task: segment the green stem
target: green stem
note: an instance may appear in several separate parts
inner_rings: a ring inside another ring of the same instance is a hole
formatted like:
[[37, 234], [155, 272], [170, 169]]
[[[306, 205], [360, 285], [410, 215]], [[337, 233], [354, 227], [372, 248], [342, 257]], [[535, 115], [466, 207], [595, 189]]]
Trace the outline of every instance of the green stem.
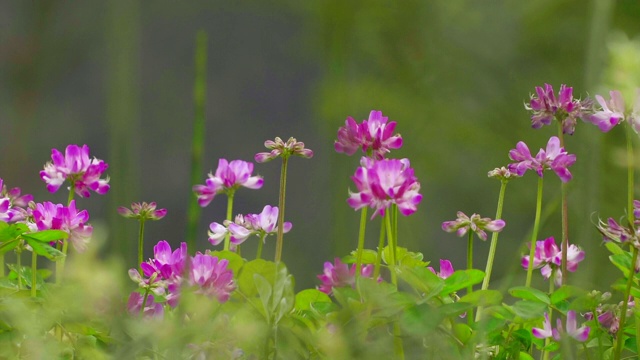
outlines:
[[384, 248], [385, 235], [386, 229], [386, 225], [385, 221], [381, 221], [379, 240], [377, 251], [376, 264], [375, 262], [374, 270], [374, 274], [373, 278], [376, 279], [379, 277], [382, 257], [382, 252]]
[[36, 293], [37, 273], [37, 253], [34, 251], [32, 251], [32, 272], [31, 293], [31, 297], [36, 297]]
[[[232, 215], [233, 207], [234, 195], [235, 191], [232, 189], [228, 191], [227, 196], [228, 200], [227, 205], [227, 209], [226, 218], [228, 221], [232, 221]], [[226, 251], [230, 249], [230, 234], [228, 231], [225, 237], [224, 246], [224, 250]]]
[[629, 223], [632, 225], [635, 219], [633, 213], [634, 209], [633, 205], [634, 197], [634, 155], [632, 142], [631, 135], [631, 127], [630, 125], [626, 127], [627, 158], [627, 162], [628, 174], [627, 178], [628, 182], [627, 187], [627, 196], [628, 200], [627, 207], [627, 215]]
[[143, 257], [144, 247], [144, 237], [143, 239], [145, 221], [144, 219], [140, 219], [139, 233], [138, 246], [138, 261], [139, 271], [142, 276], [143, 272], [141, 265], [143, 263], [144, 255]]
[[527, 276], [525, 286], [530, 288], [532, 278], [533, 270], [533, 265], [535, 254], [536, 244], [538, 233], [540, 220], [541, 208], [543, 189], [543, 177], [539, 177], [538, 181], [537, 194], [536, 207], [536, 211], [530, 246], [529, 261], [527, 272]]
[[[392, 225], [392, 218], [397, 219], [394, 215], [392, 210], [385, 212], [386, 228], [388, 240], [388, 244], [391, 261], [390, 266], [392, 282], [395, 286], [397, 288], [396, 262], [397, 239], [395, 238], [393, 233], [398, 231], [395, 222]], [[398, 322], [394, 322], [393, 328], [394, 338], [394, 348], [396, 359], [404, 359], [404, 354], [403, 343], [401, 335], [401, 330]]]
[[263, 233], [260, 237], [256, 257], [256, 259], [261, 259], [262, 249], [263, 251], [264, 240], [266, 236], [266, 233]]
[[356, 271], [355, 276], [356, 278], [360, 277], [361, 273], [362, 259], [362, 255], [364, 247], [365, 233], [367, 221], [367, 213], [368, 207], [364, 207], [361, 211], [360, 229], [359, 230], [358, 245], [356, 259]]
[[[473, 235], [474, 233], [470, 228], [468, 232], [467, 256], [467, 269], [472, 271], [473, 267]], [[473, 325], [474, 321], [473, 309], [470, 309], [467, 316], [468, 320], [468, 325], [471, 326]], [[473, 293], [473, 286], [470, 284], [467, 288], [467, 295]]]
[[145, 292], [142, 304], [140, 311], [140, 317], [142, 317], [144, 316], [144, 312], [148, 298], [149, 294], [149, 289], [145, 289]]
[[[561, 204], [562, 227], [562, 234], [561, 253], [562, 251], [561, 267], [562, 285], [567, 284], [568, 271], [567, 270], [567, 256], [569, 244], [568, 235], [568, 213], [567, 190], [567, 183], [561, 181], [561, 198], [562, 206]], [[561, 147], [565, 148], [564, 141], [564, 134], [562, 128], [562, 124], [559, 120], [559, 128], [558, 135], [560, 142]]]
[[17, 250], [16, 253], [16, 257], [18, 281], [18, 290], [21, 290], [22, 288], [22, 275], [21, 256], [21, 251]]
[[68, 206], [69, 206], [71, 202], [74, 198], [75, 189], [75, 185], [73, 184], [72, 184], [69, 191], [68, 200], [67, 202]]
[[67, 239], [63, 239], [62, 252], [64, 256], [59, 259], [56, 263], [56, 284], [61, 284], [63, 276], [68, 248], [68, 241]]
[[616, 344], [614, 352], [614, 359], [619, 360], [622, 351], [623, 345], [624, 332], [628, 302], [631, 287], [634, 279], [635, 271], [635, 265], [638, 258], [638, 250], [635, 246], [633, 247], [632, 260], [628, 274], [628, 278], [626, 286], [622, 303], [622, 308], [621, 310], [619, 328], [620, 330], [617, 335]]
[[5, 275], [5, 253], [1, 253], [3, 254], [0, 254], [0, 278], [4, 277]]
[[280, 185], [279, 202], [278, 226], [275, 259], [275, 262], [278, 263], [281, 261], [281, 257], [283, 245], [283, 226], [284, 222], [285, 202], [286, 181], [287, 171], [288, 157], [284, 155], [283, 159], [281, 171]]
[[396, 254], [395, 249], [396, 245], [393, 237], [392, 232], [391, 216], [389, 211], [387, 211], [384, 217], [386, 222], [387, 242], [390, 255], [390, 262], [389, 266], [391, 274], [392, 283], [397, 289], [397, 278], [395, 266], [396, 266]]

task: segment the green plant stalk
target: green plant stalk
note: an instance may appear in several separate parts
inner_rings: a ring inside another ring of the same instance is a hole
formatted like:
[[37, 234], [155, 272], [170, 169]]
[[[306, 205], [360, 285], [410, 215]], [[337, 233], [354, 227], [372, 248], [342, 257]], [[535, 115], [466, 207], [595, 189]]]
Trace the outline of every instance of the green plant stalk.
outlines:
[[143, 262], [144, 254], [143, 256], [144, 248], [144, 236], [143, 238], [144, 233], [145, 219], [141, 218], [140, 221], [139, 231], [138, 246], [138, 260], [139, 272], [142, 276], [143, 272], [141, 265]]
[[21, 290], [22, 288], [22, 276], [21, 255], [21, 251], [16, 250], [16, 257], [18, 281], [18, 290]]
[[[568, 236], [568, 213], [567, 190], [567, 183], [561, 181], [561, 198], [562, 206], [561, 204], [562, 227], [562, 241], [561, 245], [562, 257], [561, 261], [562, 283], [563, 285], [567, 284], [568, 271], [567, 270], [567, 256], [569, 243]], [[558, 135], [560, 141], [560, 145], [564, 148], [564, 134], [562, 128], [562, 122], [558, 121], [559, 126]]]
[[374, 273], [373, 278], [376, 279], [379, 277], [380, 273], [381, 264], [382, 258], [382, 254], [384, 247], [385, 235], [386, 229], [386, 225], [385, 221], [381, 221], [379, 241], [378, 245], [377, 252], [376, 262], [374, 268]]
[[260, 238], [256, 255], [256, 259], [261, 259], [262, 252], [264, 243], [264, 240], [266, 236], [266, 233], [263, 233], [260, 237]]
[[142, 317], [144, 316], [144, 312], [148, 298], [150, 290], [148, 288], [144, 290], [146, 291], [145, 292], [142, 304], [140, 311], [140, 317]]
[[542, 199], [543, 189], [543, 177], [539, 177], [538, 181], [537, 194], [536, 207], [536, 211], [530, 246], [529, 261], [527, 272], [527, 276], [525, 286], [530, 288], [532, 278], [533, 270], [533, 262], [535, 254], [536, 244], [538, 234], [540, 219]]
[[634, 279], [635, 271], [635, 265], [638, 258], [638, 250], [634, 245], [632, 256], [632, 260], [629, 271], [628, 278], [623, 298], [621, 311], [620, 318], [619, 328], [620, 330], [618, 334], [616, 339], [616, 343], [614, 351], [614, 359], [619, 360], [622, 351], [623, 343], [623, 330], [625, 325], [626, 319], [626, 314], [628, 305], [628, 301], [631, 287]]
[[[474, 233], [470, 228], [468, 232], [467, 256], [467, 269], [472, 271], [473, 267], [473, 235]], [[470, 309], [467, 317], [468, 319], [468, 326], [472, 326], [474, 322], [474, 318], [473, 309]], [[467, 288], [467, 295], [473, 293], [473, 285], [469, 285]]]
[[[550, 296], [554, 291], [555, 285], [555, 278], [557, 269], [554, 268], [549, 279], [549, 292]], [[542, 354], [542, 358], [543, 360], [547, 360], [549, 356], [549, 352], [547, 350], [543, 350]], [[550, 304], [548, 313], [549, 315], [550, 323], [552, 323], [552, 317], [553, 313], [552, 310], [553, 310], [551, 305]], [[551, 340], [550, 338], [546, 338], [545, 341], [545, 348], [550, 344]]]
[[359, 230], [358, 245], [356, 259], [356, 268], [355, 277], [357, 278], [361, 276], [362, 256], [363, 251], [364, 247], [365, 234], [367, 219], [367, 213], [368, 207], [364, 207], [361, 211], [360, 229]]
[[68, 197], [67, 206], [69, 206], [71, 202], [74, 198], [75, 189], [75, 185], [73, 183], [70, 188]]
[[282, 160], [283, 159], [281, 171], [280, 185], [279, 202], [278, 228], [276, 245], [275, 262], [278, 263], [281, 261], [281, 257], [283, 245], [283, 232], [284, 218], [286, 193], [286, 181], [288, 160], [288, 156], [283, 156]]
[[0, 278], [3, 278], [5, 275], [5, 253], [2, 253], [0, 256]]
[[[232, 221], [232, 215], [233, 207], [234, 195], [235, 191], [234, 189], [230, 189], [227, 193], [228, 202], [227, 203], [227, 209], [226, 218], [228, 221]], [[230, 234], [229, 232], [225, 235], [224, 246], [224, 250], [227, 251], [230, 249]]]
[[[631, 136], [632, 132], [631, 124], [628, 122], [625, 128], [627, 153], [627, 168], [628, 172], [627, 177], [627, 197], [628, 201], [627, 206], [627, 216], [629, 224], [634, 224], [635, 219], [634, 212], [634, 204], [633, 204], [635, 196], [634, 191], [634, 177], [635, 173], [633, 145]], [[640, 328], [640, 322], [636, 311], [636, 318], [635, 325], [637, 353], [640, 354]], [[640, 305], [640, 298], [634, 296], [635, 309], [637, 310]], [[635, 270], [635, 261], [632, 265], [634, 272]], [[627, 301], [628, 297], [623, 300]]]
[[391, 216], [389, 212], [386, 212], [385, 215], [387, 238], [387, 242], [389, 250], [390, 256], [390, 264], [389, 264], [391, 275], [392, 283], [397, 289], [397, 278], [395, 266], [396, 266], [396, 254], [395, 249], [396, 245], [393, 237], [392, 232]]
[[[194, 103], [194, 116], [193, 131], [191, 149], [191, 183], [194, 184], [198, 183], [202, 172], [202, 160], [204, 151], [205, 133], [205, 107], [206, 91], [207, 35], [203, 30], [199, 30], [196, 39], [195, 62]], [[191, 194], [188, 211], [187, 230], [187, 237], [186, 237], [188, 248], [192, 253], [195, 249], [196, 235], [201, 213], [201, 207], [198, 205], [197, 198]]]
[[63, 257], [56, 261], [56, 284], [61, 284], [63, 276], [65, 266], [65, 262], [67, 254], [68, 248], [68, 239], [63, 239], [62, 242], [63, 242], [62, 249]]
[[34, 251], [32, 251], [32, 272], [31, 293], [31, 297], [36, 297], [36, 293], [37, 273], [37, 253]]

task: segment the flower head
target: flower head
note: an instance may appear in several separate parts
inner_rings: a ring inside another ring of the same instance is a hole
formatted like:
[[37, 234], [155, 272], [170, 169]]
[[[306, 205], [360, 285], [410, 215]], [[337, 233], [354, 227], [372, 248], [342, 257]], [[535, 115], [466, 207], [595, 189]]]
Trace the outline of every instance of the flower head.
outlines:
[[4, 221], [10, 223], [24, 220], [28, 215], [26, 208], [29, 202], [33, 200], [33, 196], [29, 194], [21, 195], [21, 189], [17, 187], [7, 190], [2, 178], [0, 178], [0, 221]]
[[[237, 215], [233, 223], [227, 220], [221, 224], [214, 222], [210, 224], [209, 241], [214, 246], [219, 244], [223, 240], [227, 233], [230, 233], [230, 242], [234, 247], [243, 243], [250, 235], [256, 235], [263, 239], [267, 235], [274, 234], [277, 230], [277, 222], [279, 211], [278, 207], [274, 206], [266, 205], [260, 214]], [[291, 230], [292, 226], [291, 222], [284, 222], [283, 227], [283, 232], [287, 233]]]
[[542, 178], [544, 170], [549, 169], [553, 170], [563, 182], [568, 182], [573, 177], [568, 168], [575, 163], [577, 157], [573, 154], [568, 154], [563, 147], [560, 147], [560, 139], [554, 136], [549, 139], [546, 149], [541, 149], [535, 157], [532, 156], [527, 145], [523, 142], [518, 142], [515, 149], [510, 150], [509, 157], [516, 163], [511, 163], [508, 167], [509, 171], [513, 172], [521, 176], [528, 170], [533, 170]]
[[236, 286], [233, 279], [233, 272], [227, 268], [228, 260], [224, 259], [221, 260], [214, 256], [198, 253], [191, 259], [191, 265], [189, 271], [189, 283], [197, 288], [196, 293], [204, 294], [210, 297], [215, 297], [220, 302], [226, 302], [229, 298], [231, 293], [235, 290]]
[[183, 276], [186, 260], [188, 256], [186, 243], [182, 242], [180, 247], [172, 252], [171, 247], [168, 242], [163, 240], [154, 245], [154, 258], [142, 263], [141, 267], [145, 276], [150, 277], [156, 272], [161, 280], [178, 281]]
[[264, 144], [267, 149], [272, 150], [269, 152], [263, 152], [255, 154], [254, 160], [258, 163], [262, 163], [270, 161], [278, 157], [288, 157], [292, 155], [299, 156], [305, 158], [309, 158], [313, 157], [313, 151], [305, 148], [304, 142], [298, 142], [295, 138], [291, 137], [289, 139], [286, 143], [280, 138], [276, 136], [275, 141], [267, 140]]
[[100, 194], [106, 194], [110, 187], [109, 183], [109, 178], [101, 179], [100, 178], [108, 166], [103, 160], [89, 158], [89, 148], [86, 144], [81, 147], [77, 145], [68, 145], [64, 155], [56, 149], [52, 149], [52, 162], [48, 162], [40, 173], [42, 180], [46, 182], [48, 191], [52, 192], [56, 192], [65, 180], [69, 181], [73, 190], [81, 197], [90, 197], [90, 190]]
[[350, 116], [345, 122], [345, 126], [340, 128], [337, 135], [338, 139], [334, 142], [334, 147], [337, 152], [352, 155], [360, 148], [370, 157], [380, 160], [392, 149], [399, 149], [403, 142], [402, 137], [398, 134], [392, 135], [396, 125], [395, 121], [388, 122], [388, 117], [383, 116], [381, 111], [372, 110], [368, 119], [359, 124]]
[[440, 270], [441, 271], [437, 272], [432, 267], [428, 267], [428, 269], [442, 279], [446, 279], [454, 273], [454, 269], [450, 261], [446, 260], [440, 259]]
[[545, 84], [544, 88], [540, 87], [536, 87], [536, 94], [531, 96], [529, 104], [525, 104], [525, 108], [533, 112], [531, 117], [532, 127], [536, 129], [549, 124], [555, 119], [561, 122], [562, 126], [563, 132], [570, 135], [574, 132], [577, 118], [586, 118], [591, 105], [591, 99], [579, 100], [573, 99], [572, 88], [562, 84], [558, 93], [558, 97], [556, 98], [552, 85]]
[[210, 173], [204, 185], [197, 185], [193, 186], [193, 190], [196, 194], [198, 198], [198, 202], [201, 207], [205, 207], [212, 201], [216, 194], [227, 192], [232, 192], [241, 187], [245, 187], [251, 189], [258, 189], [262, 187], [264, 181], [262, 177], [258, 176], [251, 176], [254, 167], [253, 163], [247, 162], [240, 160], [234, 160], [229, 162], [225, 159], [220, 159], [216, 170], [215, 175]]
[[136, 202], [131, 204], [131, 209], [123, 207], [118, 207], [117, 211], [121, 215], [127, 218], [137, 219], [142, 220], [159, 220], [163, 218], [167, 213], [166, 209], [156, 209], [157, 205], [155, 202], [148, 203], [144, 202], [140, 203]]
[[504, 182], [506, 182], [514, 178], [521, 177], [515, 172], [511, 172], [508, 168], [503, 166], [504, 167], [499, 168], [495, 168], [495, 169], [488, 172], [488, 177], [498, 179]]
[[503, 220], [499, 219], [495, 220], [491, 220], [490, 218], [481, 218], [479, 214], [474, 214], [470, 217], [458, 210], [457, 215], [457, 219], [453, 221], [446, 221], [442, 223], [442, 229], [447, 232], [456, 232], [457, 235], [461, 237], [465, 235], [470, 230], [476, 233], [480, 239], [487, 241], [487, 233], [484, 231], [496, 232], [500, 232], [506, 224]]
[[[162, 318], [164, 314], [164, 309], [162, 304], [155, 302], [154, 295], [148, 294], [146, 301], [144, 305], [143, 316], [146, 318]], [[132, 292], [128, 300], [127, 305], [127, 309], [131, 315], [136, 316], [140, 314], [145, 298], [143, 295], [138, 292]]]
[[[322, 285], [318, 286], [318, 290], [330, 295], [335, 287], [343, 287], [348, 286], [355, 287], [355, 275], [357, 264], [352, 264], [351, 268], [346, 264], [343, 263], [339, 258], [335, 258], [334, 263], [328, 262], [324, 262], [324, 270], [323, 274], [316, 276], [322, 281]], [[369, 264], [361, 267], [361, 276], [371, 278], [373, 273], [373, 266]]]
[[[545, 279], [549, 279], [555, 270], [555, 276], [554, 280], [558, 286], [561, 284], [562, 273], [560, 269], [562, 262], [562, 251], [556, 243], [554, 237], [550, 237], [542, 241], [537, 241], [533, 261], [532, 268], [541, 268], [541, 273]], [[585, 255], [584, 251], [572, 243], [567, 250], [567, 270], [571, 272], [575, 272], [579, 263], [584, 259]], [[521, 264], [524, 269], [528, 269], [531, 258], [527, 255], [522, 257]]]
[[48, 229], [62, 230], [69, 233], [68, 241], [73, 245], [77, 252], [81, 252], [85, 251], [92, 234], [93, 227], [88, 224], [89, 214], [86, 210], [78, 211], [75, 205], [75, 200], [72, 200], [68, 207], [61, 204], [54, 204], [50, 202], [37, 203], [32, 211], [33, 220], [38, 230], [50, 230]]
[[583, 342], [587, 340], [589, 335], [590, 329], [588, 326], [583, 326], [577, 329], [576, 313], [572, 310], [567, 312], [566, 331], [563, 327], [561, 319], [557, 319], [557, 327], [552, 330], [548, 312], [545, 315], [545, 320], [543, 324], [543, 328], [533, 328], [532, 332], [535, 337], [542, 339], [552, 337], [557, 341], [561, 340], [563, 334], [566, 334], [578, 341]]

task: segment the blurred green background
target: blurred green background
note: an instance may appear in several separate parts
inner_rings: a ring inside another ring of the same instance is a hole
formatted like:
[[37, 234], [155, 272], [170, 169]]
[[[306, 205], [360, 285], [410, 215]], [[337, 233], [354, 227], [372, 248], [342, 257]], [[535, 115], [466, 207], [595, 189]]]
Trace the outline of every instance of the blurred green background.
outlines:
[[[188, 203], [192, 195], [189, 177], [192, 126], [195, 36], [200, 29], [207, 33], [206, 142], [201, 183], [220, 158], [251, 160], [266, 139], [295, 137], [316, 152], [312, 160], [296, 159], [290, 163], [287, 217], [295, 226], [286, 238], [283, 258], [297, 279], [297, 288], [315, 286], [324, 261], [345, 255], [356, 247], [359, 217], [345, 202], [359, 158], [333, 152], [333, 140], [348, 115], [361, 122], [375, 108], [396, 122], [406, 145], [392, 156], [409, 158], [421, 183], [424, 197], [417, 213], [400, 221], [400, 245], [423, 252], [427, 260], [450, 258], [456, 268], [464, 267], [465, 241], [439, 229], [442, 221], [455, 219], [456, 210], [493, 217], [500, 183], [485, 176], [490, 169], [508, 164], [508, 151], [523, 139], [536, 152], [557, 130], [555, 126], [533, 131], [523, 106], [536, 86], [551, 83], [557, 90], [562, 82], [573, 87], [576, 98], [606, 92], [612, 86], [629, 91], [640, 84], [640, 5], [639, 1], [569, 0], [511, 1], [232, 1], [148, 2], [136, 1], [6, 1], [0, 3], [0, 178], [36, 196], [36, 200], [66, 201], [65, 191], [49, 195], [38, 175], [53, 148], [63, 149], [69, 143], [90, 145], [93, 155], [108, 162], [112, 188], [108, 195], [79, 200], [79, 207], [89, 209], [95, 230], [107, 233], [101, 252], [122, 257], [133, 268], [135, 259], [136, 225], [116, 215], [115, 207], [137, 201], [155, 201], [170, 211], [164, 220], [147, 225], [147, 258], [155, 242], [165, 239], [175, 245], [184, 240]], [[602, 135], [595, 126], [579, 122], [575, 135], [566, 140], [568, 152], [578, 154], [569, 196], [571, 241], [586, 249], [587, 257], [574, 277], [587, 286], [603, 286], [617, 275], [594, 227], [597, 217], [622, 216], [625, 208], [626, 171], [618, 165], [624, 137], [622, 128]], [[520, 253], [533, 221], [536, 179], [532, 173], [508, 185], [504, 214], [507, 226], [500, 238], [494, 279], [519, 282], [525, 273], [519, 269]], [[259, 212], [265, 204], [277, 204], [279, 163], [256, 164], [256, 172], [265, 177], [265, 186], [259, 191], [242, 189], [237, 193], [234, 213]], [[545, 182], [545, 201], [549, 214], [539, 237], [560, 236], [558, 207], [560, 181], [550, 173]], [[208, 249], [207, 224], [224, 218], [227, 200], [221, 195], [203, 210], [198, 235], [198, 250]], [[476, 244], [476, 267], [484, 268], [489, 243]], [[379, 219], [368, 226], [367, 247], [376, 247]], [[252, 257], [256, 240], [242, 248]], [[271, 258], [275, 239], [270, 239], [265, 253]]]

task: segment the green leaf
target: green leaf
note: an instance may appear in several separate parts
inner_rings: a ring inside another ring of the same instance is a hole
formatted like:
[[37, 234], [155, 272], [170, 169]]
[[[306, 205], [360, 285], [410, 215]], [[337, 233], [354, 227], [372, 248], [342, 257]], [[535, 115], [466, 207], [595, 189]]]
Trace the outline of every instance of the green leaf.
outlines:
[[4, 254], [12, 250], [20, 244], [20, 240], [17, 238], [16, 238], [0, 243], [0, 254]]
[[316, 289], [306, 289], [301, 291], [295, 295], [295, 309], [298, 311], [310, 310], [312, 308], [312, 304], [315, 305], [322, 302], [331, 303], [330, 297], [326, 294]]
[[435, 309], [430, 304], [422, 304], [408, 308], [402, 315], [401, 322], [404, 330], [411, 334], [418, 334], [423, 337], [425, 334], [435, 330], [437, 326], [441, 323], [444, 318], [444, 314]]
[[29, 228], [24, 224], [20, 223], [18, 224], [12, 224], [5, 227], [0, 228], [0, 242], [3, 242], [15, 239], [24, 233], [28, 232]]
[[70, 236], [67, 232], [60, 230], [44, 230], [42, 231], [22, 234], [22, 238], [29, 239], [41, 242], [50, 242], [58, 240], [66, 239]]
[[423, 295], [425, 299], [428, 299], [439, 294], [444, 286], [444, 280], [440, 278], [426, 267], [401, 267], [397, 269], [397, 275], [419, 293]]
[[548, 305], [552, 303], [551, 302], [549, 296], [541, 291], [534, 288], [526, 287], [523, 286], [514, 287], [509, 289], [509, 293], [514, 297], [526, 300], [530, 300], [534, 301], [541, 302]]
[[570, 298], [580, 296], [586, 294], [586, 291], [578, 287], [573, 286], [569, 285], [564, 285], [553, 292], [550, 297], [551, 304], [555, 305]]
[[441, 296], [445, 296], [464, 288], [480, 283], [484, 278], [485, 273], [479, 270], [475, 269], [471, 269], [469, 270], [460, 270], [456, 271], [450, 276], [445, 280], [443, 289], [439, 292]]
[[[423, 261], [423, 254], [418, 252], [411, 252], [406, 248], [400, 247], [396, 247], [396, 265], [401, 265], [407, 267], [426, 267], [429, 263]], [[388, 246], [383, 249], [382, 258], [386, 264], [390, 264], [391, 255], [390, 250], [392, 249]]]
[[[362, 264], [375, 264], [377, 259], [377, 251], [369, 249], [363, 249], [362, 256]], [[357, 257], [357, 250], [353, 250], [350, 255], [342, 258], [343, 263], [351, 264], [352, 263], [356, 263]]]
[[537, 302], [525, 300], [517, 301], [511, 308], [514, 313], [518, 316], [524, 319], [528, 319], [541, 318], [548, 309], [547, 305], [541, 302]]
[[38, 255], [44, 256], [50, 260], [55, 261], [65, 256], [62, 252], [52, 247], [47, 243], [43, 243], [29, 238], [25, 238], [27, 242]]
[[438, 307], [437, 310], [441, 313], [446, 317], [454, 316], [458, 316], [466, 312], [475, 306], [469, 303], [460, 302], [455, 303], [447, 304]]
[[238, 278], [238, 290], [248, 297], [252, 297], [258, 295], [258, 290], [256, 287], [254, 280], [254, 274], [258, 274], [264, 277], [269, 284], [273, 284], [276, 272], [276, 263], [262, 259], [257, 259], [245, 263], [241, 269]]
[[607, 242], [605, 242], [605, 246], [612, 254], [616, 255], [620, 254], [624, 254], [625, 252], [619, 245], [613, 242], [609, 241]]
[[467, 342], [470, 338], [472, 334], [472, 330], [467, 324], [461, 323], [456, 323], [453, 327], [453, 332], [455, 336], [461, 343], [466, 344]]
[[271, 317], [271, 310], [272, 292], [272, 288], [268, 281], [262, 275], [253, 273], [254, 283], [259, 294], [259, 296], [263, 306], [265, 318], [268, 322]]
[[476, 306], [484, 306], [493, 305], [501, 303], [503, 297], [500, 291], [494, 290], [478, 290], [464, 296], [457, 301], [460, 302], [464, 302], [472, 304]]
[[622, 254], [617, 254], [609, 256], [610, 261], [619, 269], [620, 269], [625, 277], [628, 277], [629, 271], [631, 267], [631, 256], [629, 253], [625, 252]]
[[220, 259], [226, 259], [228, 262], [227, 268], [233, 271], [234, 275], [238, 273], [240, 269], [244, 264], [244, 260], [241, 256], [234, 252], [226, 250], [228, 251], [215, 251], [211, 252], [211, 255], [216, 257]]

